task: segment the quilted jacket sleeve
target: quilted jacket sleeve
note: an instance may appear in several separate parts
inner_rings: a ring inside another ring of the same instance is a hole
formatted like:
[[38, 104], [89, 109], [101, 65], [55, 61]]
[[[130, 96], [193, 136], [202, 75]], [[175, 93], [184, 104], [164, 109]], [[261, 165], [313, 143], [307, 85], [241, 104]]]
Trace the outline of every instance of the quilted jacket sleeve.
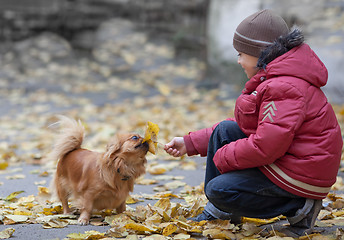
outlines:
[[[184, 136], [184, 140], [186, 145], [187, 153], [190, 156], [199, 154], [203, 157], [207, 155], [207, 153], [208, 143], [211, 135], [214, 129], [218, 124], [218, 122], [211, 127], [209, 128], [205, 128], [194, 132], [190, 132], [189, 134]], [[229, 118], [225, 120], [234, 121], [236, 121], [232, 118]]]
[[[237, 140], [226, 145], [217, 151], [214, 157], [214, 162], [221, 173], [242, 169], [257, 167], [273, 163], [277, 159], [286, 153], [293, 140], [295, 132], [300, 126], [304, 119], [304, 107], [305, 109], [304, 97], [298, 89], [289, 83], [285, 83], [278, 81], [272, 81], [266, 84], [264, 88], [260, 90], [260, 103], [259, 108], [258, 125], [256, 132], [247, 138]], [[245, 121], [245, 115], [240, 119]]]

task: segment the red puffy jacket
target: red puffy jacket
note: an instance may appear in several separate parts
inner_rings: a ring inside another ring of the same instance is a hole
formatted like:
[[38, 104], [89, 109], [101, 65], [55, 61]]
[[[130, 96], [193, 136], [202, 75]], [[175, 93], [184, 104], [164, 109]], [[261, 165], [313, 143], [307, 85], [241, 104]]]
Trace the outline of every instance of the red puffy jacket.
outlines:
[[[275, 59], [267, 65], [265, 70], [261, 70], [247, 82], [244, 89], [236, 102], [235, 113], [235, 119], [241, 130], [249, 137], [229, 143], [217, 151], [213, 160], [221, 173], [243, 169], [258, 167], [273, 183], [292, 193], [304, 197], [318, 199], [325, 198], [331, 187], [335, 183], [341, 157], [343, 142], [339, 125], [334, 112], [326, 97], [320, 88], [327, 83], [327, 69], [317, 56], [307, 44], [302, 44]], [[188, 155], [200, 154], [205, 157], [210, 136], [217, 123], [212, 127], [189, 133], [184, 138], [187, 149]]]

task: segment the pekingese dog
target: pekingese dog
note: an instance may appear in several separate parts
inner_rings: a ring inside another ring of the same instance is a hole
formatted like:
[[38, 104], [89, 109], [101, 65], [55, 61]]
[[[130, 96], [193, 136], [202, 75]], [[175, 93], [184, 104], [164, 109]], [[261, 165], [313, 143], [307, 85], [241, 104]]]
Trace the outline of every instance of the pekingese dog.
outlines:
[[64, 214], [70, 214], [71, 210], [68, 205], [69, 196], [73, 196], [77, 207], [80, 211], [79, 224], [84, 225], [88, 225], [93, 209], [116, 209], [117, 214], [126, 210], [126, 199], [133, 190], [135, 179], [145, 173], [146, 155], [149, 147], [147, 142], [142, 143], [143, 138], [137, 134], [117, 134], [114, 138], [110, 140], [104, 153], [96, 152], [81, 148], [84, 136], [84, 128], [80, 121], [68, 118], [64, 116], [60, 116], [61, 131], [57, 138], [55, 145], [51, 153], [49, 154], [48, 159], [57, 161], [57, 168], [51, 186], [62, 204]]

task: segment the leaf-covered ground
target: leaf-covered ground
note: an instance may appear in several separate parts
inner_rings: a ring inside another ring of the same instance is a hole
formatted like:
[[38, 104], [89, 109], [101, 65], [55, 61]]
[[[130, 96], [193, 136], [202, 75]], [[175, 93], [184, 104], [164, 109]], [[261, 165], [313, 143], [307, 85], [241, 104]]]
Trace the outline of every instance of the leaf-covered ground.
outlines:
[[[203, 62], [194, 58], [181, 60], [175, 59], [173, 50], [167, 44], [153, 44], [141, 33], [132, 32], [126, 37], [115, 42], [108, 40], [101, 42], [89, 58], [75, 57], [69, 45], [61, 40], [55, 45], [51, 45], [52, 36], [38, 37], [22, 46], [1, 55], [0, 108], [0, 175], [6, 175], [7, 181], [0, 188], [10, 190], [11, 194], [0, 196], [0, 223], [9, 226], [0, 233], [0, 239], [15, 236], [12, 224], [40, 224], [42, 229], [63, 228], [77, 224], [77, 215], [62, 215], [60, 202], [50, 201], [49, 180], [54, 169], [53, 164], [43, 165], [36, 171], [30, 173], [41, 177], [39, 181], [30, 184], [37, 186], [37, 194], [28, 194], [12, 187], [10, 180], [29, 178], [17, 166], [23, 163], [40, 165], [46, 154], [51, 150], [55, 128], [49, 126], [57, 120], [56, 113], [79, 119], [85, 124], [87, 132], [84, 147], [98, 151], [103, 151], [109, 138], [116, 132], [139, 132], [143, 137], [148, 120], [159, 125], [160, 131], [158, 137], [159, 147], [176, 136], [183, 136], [190, 131], [206, 127], [233, 115], [236, 91], [233, 86], [223, 83], [216, 89], [197, 88], [204, 74], [205, 66]], [[160, 147], [156, 155], [148, 154], [147, 175], [137, 181], [137, 186], [151, 186], [152, 193], [134, 193], [128, 201], [128, 210], [120, 215], [110, 210], [94, 213], [91, 224], [95, 226], [109, 225], [108, 231], [85, 231], [68, 234], [65, 239], [110, 239], [123, 238], [133, 240], [140, 238], [149, 239], [182, 239], [199, 238], [236, 239], [277, 239], [285, 237], [272, 227], [270, 223], [283, 221], [283, 216], [270, 220], [244, 219], [243, 225], [234, 225], [227, 221], [204, 222], [198, 223], [189, 221], [185, 218], [197, 215], [206, 203], [201, 181], [192, 187], [186, 183], [188, 178], [193, 178], [192, 173], [200, 168], [200, 159], [187, 157], [175, 159], [167, 155]], [[341, 228], [344, 224], [344, 197], [341, 193], [344, 189], [343, 181], [340, 173], [331, 193], [324, 203], [326, 207], [321, 212], [317, 225], [321, 231], [304, 239], [341, 239], [344, 233]], [[334, 105], [339, 122], [344, 130], [344, 105]], [[184, 175], [171, 175], [174, 169], [185, 171]]]

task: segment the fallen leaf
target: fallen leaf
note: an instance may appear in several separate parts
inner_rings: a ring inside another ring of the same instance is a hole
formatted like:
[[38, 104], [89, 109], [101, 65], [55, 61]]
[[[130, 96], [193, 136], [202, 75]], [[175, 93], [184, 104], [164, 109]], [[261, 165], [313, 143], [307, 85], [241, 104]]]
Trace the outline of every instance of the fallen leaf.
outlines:
[[176, 232], [177, 228], [178, 229], [177, 225], [176, 225], [172, 223], [168, 223], [168, 225], [167, 226], [163, 228], [162, 235], [167, 236], [169, 236], [175, 232]]
[[26, 222], [29, 218], [28, 216], [22, 215], [12, 215], [8, 214], [10, 215], [5, 215], [4, 223], [5, 225], [8, 224], [21, 223]]
[[185, 240], [190, 239], [191, 235], [183, 233], [178, 233], [180, 234], [177, 234], [174, 236], [173, 237], [174, 240]]
[[17, 175], [7, 176], [6, 175], [6, 179], [11, 180], [20, 179], [24, 179], [26, 176], [23, 174], [15, 174]]
[[227, 230], [217, 229], [206, 229], [208, 230], [204, 230], [202, 234], [205, 237], [215, 239], [235, 239], [235, 234]]
[[270, 224], [278, 221], [282, 219], [285, 219], [285, 217], [281, 216], [277, 216], [279, 217], [276, 217], [268, 219], [251, 218], [245, 217], [242, 218], [242, 222], [245, 223], [253, 223], [259, 226], [261, 225]]
[[164, 240], [168, 239], [164, 236], [159, 234], [155, 234], [142, 238], [142, 240]]
[[104, 238], [105, 233], [101, 233], [97, 231], [92, 230], [90, 231], [85, 231], [85, 233], [72, 233], [67, 235], [68, 238], [77, 240], [78, 239], [89, 240], [93, 240], [100, 239]]
[[8, 165], [9, 166], [8, 162], [4, 161], [1, 161], [0, 164], [0, 170], [4, 170], [7, 169]]
[[35, 181], [34, 184], [37, 185], [44, 185], [48, 182], [45, 180], [41, 180], [43, 181]]
[[11, 237], [15, 231], [15, 229], [13, 228], [6, 228], [6, 229], [0, 232], [0, 239], [7, 239]]
[[152, 232], [152, 233], [156, 232], [157, 228], [146, 226], [142, 224], [138, 223], [129, 223], [124, 226], [124, 227], [128, 229], [131, 229], [138, 232]]
[[167, 170], [168, 169], [164, 166], [160, 165], [156, 165], [156, 166], [149, 167], [147, 170], [150, 174], [155, 175], [157, 175], [164, 174]]
[[186, 183], [178, 180], [174, 180], [176, 181], [169, 182], [163, 185], [168, 189], [175, 189], [186, 185]]
[[134, 204], [138, 202], [140, 202], [142, 201], [136, 198], [131, 197], [133, 196], [129, 196], [126, 200], [126, 204]]
[[39, 176], [42, 177], [48, 177], [49, 175], [50, 174], [46, 171], [44, 171], [40, 173]]
[[54, 228], [63, 228], [65, 227], [70, 223], [66, 220], [60, 219], [51, 219], [51, 220], [43, 224], [43, 228], [47, 229]]
[[156, 184], [157, 182], [157, 180], [151, 179], [139, 179], [134, 183], [141, 185], [149, 185]]
[[10, 201], [14, 199], [20, 194], [26, 192], [24, 191], [18, 191], [14, 192], [8, 195], [5, 199], [6, 201]]

